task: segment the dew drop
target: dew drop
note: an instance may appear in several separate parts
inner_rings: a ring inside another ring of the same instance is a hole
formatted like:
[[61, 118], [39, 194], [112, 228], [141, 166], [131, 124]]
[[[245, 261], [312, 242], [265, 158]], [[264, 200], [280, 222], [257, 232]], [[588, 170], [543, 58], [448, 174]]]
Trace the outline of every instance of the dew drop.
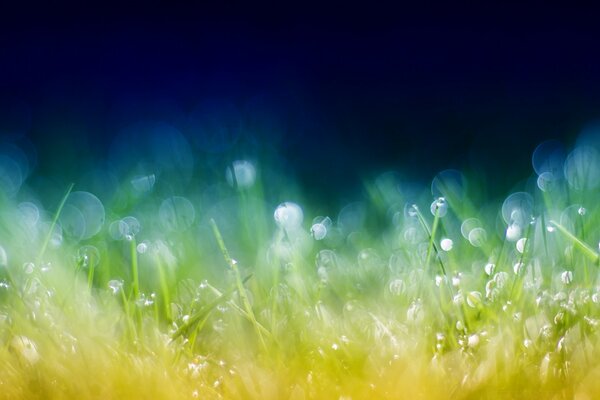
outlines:
[[568, 270], [563, 272], [562, 272], [560, 276], [561, 280], [562, 283], [566, 285], [570, 284], [573, 280], [573, 272]]
[[517, 241], [516, 246], [517, 251], [522, 254], [524, 253], [525, 247], [527, 243], [527, 239], [526, 238], [522, 238]]
[[312, 225], [311, 229], [311, 233], [314, 239], [316, 240], [320, 240], [324, 239], [327, 234], [327, 227], [322, 223], [316, 223]]
[[439, 197], [438, 199], [434, 200], [431, 204], [430, 209], [431, 213], [435, 216], [437, 213], [437, 216], [441, 218], [445, 216], [447, 213], [448, 209], [448, 205], [445, 198], [443, 197]]
[[292, 230], [296, 228], [300, 227], [303, 221], [303, 212], [300, 206], [295, 203], [291, 202], [284, 202], [277, 207], [274, 213], [274, 219], [278, 226], [285, 229]]
[[453, 249], [453, 242], [451, 239], [447, 238], [443, 238], [440, 243], [440, 246], [442, 250], [447, 252]]
[[111, 291], [113, 295], [119, 293], [122, 289], [124, 283], [123, 280], [117, 279], [113, 279], [115, 280], [110, 280], [107, 285], [108, 287]]
[[100, 254], [97, 248], [91, 245], [86, 245], [79, 248], [77, 255], [77, 259], [78, 263], [81, 268], [86, 268], [95, 267], [99, 264], [100, 258]]

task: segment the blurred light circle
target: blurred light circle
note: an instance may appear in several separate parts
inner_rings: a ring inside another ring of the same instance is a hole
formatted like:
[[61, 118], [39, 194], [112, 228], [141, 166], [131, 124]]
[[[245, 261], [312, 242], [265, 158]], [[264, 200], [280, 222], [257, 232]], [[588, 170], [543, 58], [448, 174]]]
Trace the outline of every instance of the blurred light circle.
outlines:
[[532, 155], [532, 165], [537, 175], [540, 176], [545, 173], [549, 173], [557, 176], [561, 173], [565, 159], [565, 152], [562, 144], [556, 140], [549, 140], [541, 143], [537, 146]]
[[355, 202], [347, 205], [342, 209], [338, 215], [338, 226], [347, 234], [352, 232], [361, 230], [363, 226], [364, 222], [366, 218], [366, 212], [364, 204], [360, 202]]
[[475, 247], [480, 247], [484, 245], [487, 240], [487, 234], [486, 230], [480, 227], [478, 227], [473, 229], [469, 232], [468, 239], [471, 245]]
[[461, 227], [461, 233], [464, 238], [468, 240], [469, 239], [469, 235], [470, 233], [473, 229], [481, 227], [482, 225], [480, 220], [476, 218], [467, 218], [462, 222]]
[[120, 240], [124, 238], [124, 232], [126, 232], [128, 228], [127, 224], [122, 220], [116, 220], [111, 223], [109, 227], [109, 234], [113, 240]]
[[186, 197], [174, 196], [163, 201], [159, 209], [159, 218], [164, 228], [170, 231], [183, 231], [189, 228], [194, 223], [195, 217], [195, 210], [193, 205]]
[[60, 216], [60, 221], [64, 232], [76, 239], [81, 240], [87, 239], [97, 234], [103, 226], [105, 218], [105, 212], [104, 207], [99, 199], [89, 192], [77, 191], [79, 192], [72, 192], [68, 197]]
[[30, 202], [23, 202], [18, 205], [20, 219], [23, 224], [28, 227], [32, 227], [36, 225], [39, 220], [40, 214], [38, 207], [34, 203]]
[[12, 197], [20, 190], [24, 177], [20, 166], [14, 159], [6, 155], [0, 154], [0, 190], [4, 191], [8, 197]]
[[549, 191], [554, 187], [556, 179], [555, 175], [551, 172], [547, 171], [546, 172], [542, 172], [538, 177], [536, 182], [538, 187], [541, 191], [545, 192]]
[[243, 188], [247, 188], [251, 187], [254, 183], [256, 179], [256, 170], [254, 166], [251, 162], [244, 160], [237, 160], [232, 163], [232, 165], [228, 166], [225, 173], [228, 184], [232, 187]]
[[533, 199], [531, 195], [525, 192], [517, 192], [508, 196], [503, 203], [502, 208], [502, 217], [507, 224], [515, 224], [522, 227], [529, 223], [533, 210]]
[[594, 189], [600, 185], [600, 154], [594, 148], [586, 146], [581, 146], [572, 151], [568, 156], [564, 164], [564, 175], [570, 186], [577, 190]]

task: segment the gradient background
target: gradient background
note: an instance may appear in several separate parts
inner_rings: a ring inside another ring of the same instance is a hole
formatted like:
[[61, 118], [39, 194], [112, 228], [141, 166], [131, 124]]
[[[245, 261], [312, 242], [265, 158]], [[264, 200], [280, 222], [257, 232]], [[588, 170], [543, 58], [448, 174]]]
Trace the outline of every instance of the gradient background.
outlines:
[[305, 7], [299, 3], [292, 7], [189, 6], [151, 1], [118, 7], [26, 5], [6, 7], [0, 13], [0, 133], [7, 138], [28, 141], [37, 148], [38, 174], [53, 175], [77, 174], [83, 165], [101, 164], [108, 155], [121, 126], [138, 119], [159, 118], [176, 123], [199, 104], [207, 104], [226, 120], [231, 108], [250, 119], [259, 109], [261, 133], [255, 140], [272, 145], [301, 184], [317, 198], [342, 197], [359, 189], [361, 178], [388, 169], [398, 170], [410, 179], [429, 181], [438, 170], [449, 168], [476, 170], [490, 183], [486, 189], [492, 195], [503, 194], [530, 173], [530, 154], [541, 139], [558, 138], [570, 144], [584, 125], [600, 116], [600, 62], [598, 54], [599, 25], [593, 10], [568, 10], [539, 3], [508, 9], [501, 7], [457, 7], [429, 5], [421, 8], [397, 8]]

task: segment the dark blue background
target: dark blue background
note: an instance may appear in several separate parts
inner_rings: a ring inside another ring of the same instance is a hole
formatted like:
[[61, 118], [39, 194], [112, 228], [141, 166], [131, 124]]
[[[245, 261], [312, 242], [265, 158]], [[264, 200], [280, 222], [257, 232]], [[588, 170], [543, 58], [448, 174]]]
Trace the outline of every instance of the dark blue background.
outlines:
[[152, 113], [166, 103], [186, 112], [200, 101], [226, 101], [242, 108], [258, 96], [285, 125], [284, 137], [277, 136], [277, 146], [304, 186], [326, 197], [340, 192], [340, 188], [357, 187], [361, 177], [392, 167], [415, 179], [430, 179], [437, 170], [450, 167], [482, 170], [494, 185], [491, 191], [498, 194], [529, 173], [531, 152], [539, 141], [552, 137], [571, 142], [583, 126], [600, 115], [600, 61], [598, 57], [598, 25], [593, 10], [573, 10], [536, 3], [521, 7], [428, 6], [405, 8], [304, 7], [300, 2], [293, 7], [198, 6], [152, 1], [109, 8], [104, 5], [65, 6], [27, 4], [0, 11], [0, 103], [6, 108], [12, 106], [31, 116], [30, 123], [15, 122], [39, 149], [38, 166], [43, 173], [58, 174], [77, 166], [77, 157], [95, 160], [105, 157], [115, 134], [115, 106], [122, 103], [141, 104], [130, 109], [132, 119]]

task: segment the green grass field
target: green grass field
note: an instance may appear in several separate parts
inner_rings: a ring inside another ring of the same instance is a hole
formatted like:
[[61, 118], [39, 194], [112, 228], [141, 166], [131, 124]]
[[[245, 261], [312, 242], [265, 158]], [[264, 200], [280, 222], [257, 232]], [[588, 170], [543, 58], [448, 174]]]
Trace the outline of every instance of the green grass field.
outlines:
[[[217, 185], [202, 189], [173, 170], [161, 175], [124, 175], [110, 196], [85, 191], [79, 184], [37, 193], [17, 181], [5, 156], [0, 164], [3, 193], [0, 203], [0, 399], [139, 399], [487, 399], [504, 398], [593, 399], [600, 396], [600, 292], [598, 244], [600, 240], [600, 156], [595, 147], [580, 145], [561, 159], [550, 141], [537, 148], [532, 160], [535, 172], [504, 199], [488, 199], [459, 171], [445, 170], [422, 188], [405, 184], [390, 172], [364, 182], [363, 195], [331, 215], [318, 215], [319, 205], [302, 203], [302, 190], [270, 187], [263, 177], [268, 165], [243, 160], [230, 164]], [[290, 198], [280, 204], [266, 194], [280, 191]]]

